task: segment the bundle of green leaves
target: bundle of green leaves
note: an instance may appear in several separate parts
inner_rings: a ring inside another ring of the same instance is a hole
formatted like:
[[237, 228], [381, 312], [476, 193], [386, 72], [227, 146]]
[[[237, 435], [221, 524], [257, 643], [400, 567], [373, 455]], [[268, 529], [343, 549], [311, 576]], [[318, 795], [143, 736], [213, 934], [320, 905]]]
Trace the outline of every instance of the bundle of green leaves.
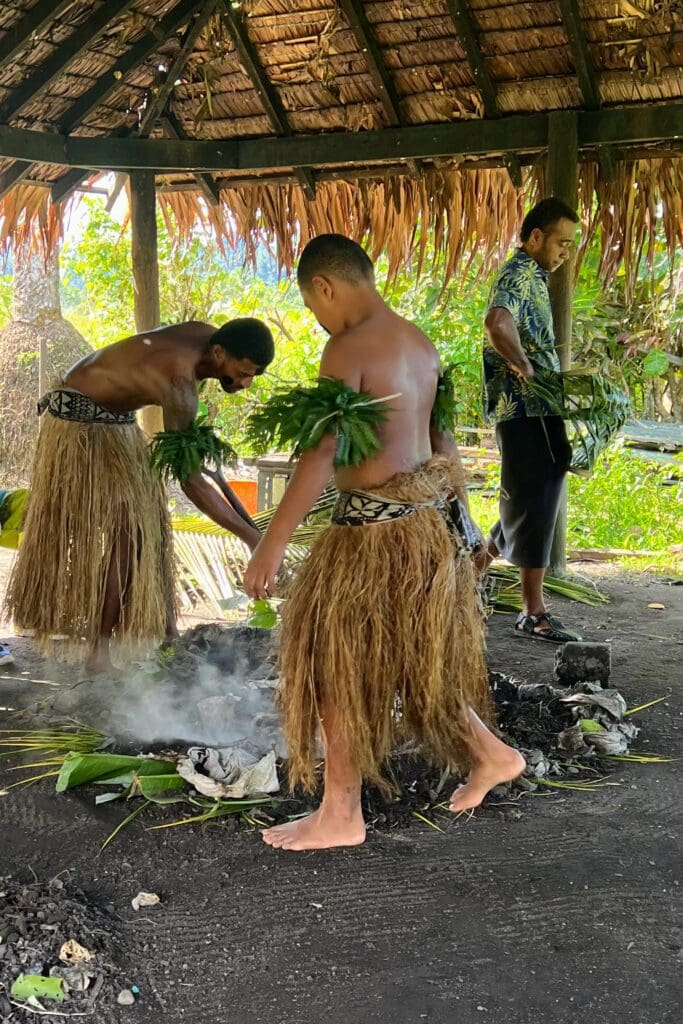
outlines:
[[372, 457], [381, 448], [376, 429], [385, 419], [389, 410], [387, 401], [398, 396], [394, 395], [379, 399], [366, 392], [356, 392], [339, 380], [323, 377], [311, 386], [278, 391], [250, 416], [247, 427], [247, 437], [256, 452], [262, 454], [274, 449], [291, 452], [293, 458], [297, 458], [308, 449], [315, 448], [326, 434], [337, 438], [334, 466], [355, 466]]
[[169, 430], [161, 432], [154, 437], [150, 443], [150, 457], [152, 468], [167, 482], [172, 479], [182, 484], [191, 476], [200, 472], [205, 465], [211, 465], [219, 469], [224, 464], [233, 465], [237, 459], [237, 454], [231, 446], [220, 438], [208, 422], [205, 416], [200, 415], [189, 428], [183, 431]]
[[570, 471], [580, 475], [589, 475], [593, 470], [598, 458], [626, 421], [630, 410], [629, 400], [625, 392], [602, 374], [575, 372], [555, 373], [551, 371], [537, 371], [533, 378], [525, 380], [523, 386], [529, 397], [542, 400], [550, 409], [552, 414], [567, 420], [569, 438], [573, 451]]

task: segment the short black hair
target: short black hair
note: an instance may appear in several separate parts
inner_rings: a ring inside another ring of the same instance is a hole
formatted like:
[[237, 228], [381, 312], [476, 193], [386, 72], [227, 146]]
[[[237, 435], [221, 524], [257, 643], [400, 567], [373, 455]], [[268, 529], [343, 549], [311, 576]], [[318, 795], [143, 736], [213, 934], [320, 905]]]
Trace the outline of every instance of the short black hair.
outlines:
[[274, 341], [271, 331], [264, 322], [254, 318], [245, 317], [233, 319], [225, 324], [212, 335], [209, 345], [217, 344], [223, 347], [227, 353], [237, 359], [248, 359], [258, 367], [266, 367], [271, 363], [274, 357]]
[[309, 241], [302, 252], [297, 269], [297, 280], [300, 288], [309, 288], [314, 276], [321, 274], [333, 275], [350, 284], [374, 283], [374, 269], [372, 261], [358, 243], [344, 235], [335, 233], [320, 234]]
[[533, 230], [538, 229], [545, 232], [561, 219], [567, 219], [574, 223], [579, 223], [579, 217], [575, 210], [558, 198], [550, 197], [542, 200], [533, 207], [526, 215], [522, 224], [520, 235], [521, 241], [524, 243], [528, 241]]

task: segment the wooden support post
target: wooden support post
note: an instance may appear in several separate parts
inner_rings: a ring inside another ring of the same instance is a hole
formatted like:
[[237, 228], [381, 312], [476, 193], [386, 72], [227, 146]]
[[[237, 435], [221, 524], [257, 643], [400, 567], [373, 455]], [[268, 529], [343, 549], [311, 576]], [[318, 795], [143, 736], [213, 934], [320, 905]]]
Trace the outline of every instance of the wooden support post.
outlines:
[[[578, 135], [576, 114], [568, 110], [549, 114], [547, 173], [547, 194], [556, 197], [575, 210], [578, 202], [577, 180], [578, 176]], [[569, 370], [571, 363], [572, 307], [575, 261], [573, 256], [550, 276], [550, 294], [557, 347], [562, 370]], [[565, 483], [552, 547], [549, 573], [553, 575], [563, 575], [566, 567], [567, 508], [567, 492]]]
[[[130, 176], [132, 259], [136, 331], [141, 332], [159, 327], [160, 313], [155, 179], [152, 171], [134, 171]], [[163, 429], [163, 421], [160, 407], [151, 406], [143, 409], [138, 417], [144, 432], [151, 436]]]

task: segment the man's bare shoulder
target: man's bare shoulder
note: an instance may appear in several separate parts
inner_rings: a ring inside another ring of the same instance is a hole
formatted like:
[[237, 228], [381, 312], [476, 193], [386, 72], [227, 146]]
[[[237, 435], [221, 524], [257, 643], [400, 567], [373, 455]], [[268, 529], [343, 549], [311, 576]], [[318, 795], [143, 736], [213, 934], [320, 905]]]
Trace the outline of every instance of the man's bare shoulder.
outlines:
[[146, 333], [155, 338], [162, 340], [166, 338], [175, 342], [205, 340], [209, 340], [218, 329], [215, 325], [206, 322], [193, 320], [181, 323], [168, 325]]

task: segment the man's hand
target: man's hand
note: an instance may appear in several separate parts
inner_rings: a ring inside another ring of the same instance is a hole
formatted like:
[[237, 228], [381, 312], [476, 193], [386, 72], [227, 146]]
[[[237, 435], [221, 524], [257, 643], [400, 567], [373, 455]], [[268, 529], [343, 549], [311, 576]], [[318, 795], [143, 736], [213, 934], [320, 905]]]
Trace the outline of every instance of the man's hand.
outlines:
[[281, 567], [285, 552], [285, 546], [274, 542], [266, 536], [260, 542], [255, 549], [244, 576], [243, 584], [246, 594], [253, 599], [261, 599], [273, 596], [276, 586], [276, 578]]
[[522, 379], [532, 379], [535, 375], [535, 371], [533, 366], [528, 359], [523, 359], [525, 360], [518, 363], [520, 364], [508, 363], [508, 366], [511, 372]]

